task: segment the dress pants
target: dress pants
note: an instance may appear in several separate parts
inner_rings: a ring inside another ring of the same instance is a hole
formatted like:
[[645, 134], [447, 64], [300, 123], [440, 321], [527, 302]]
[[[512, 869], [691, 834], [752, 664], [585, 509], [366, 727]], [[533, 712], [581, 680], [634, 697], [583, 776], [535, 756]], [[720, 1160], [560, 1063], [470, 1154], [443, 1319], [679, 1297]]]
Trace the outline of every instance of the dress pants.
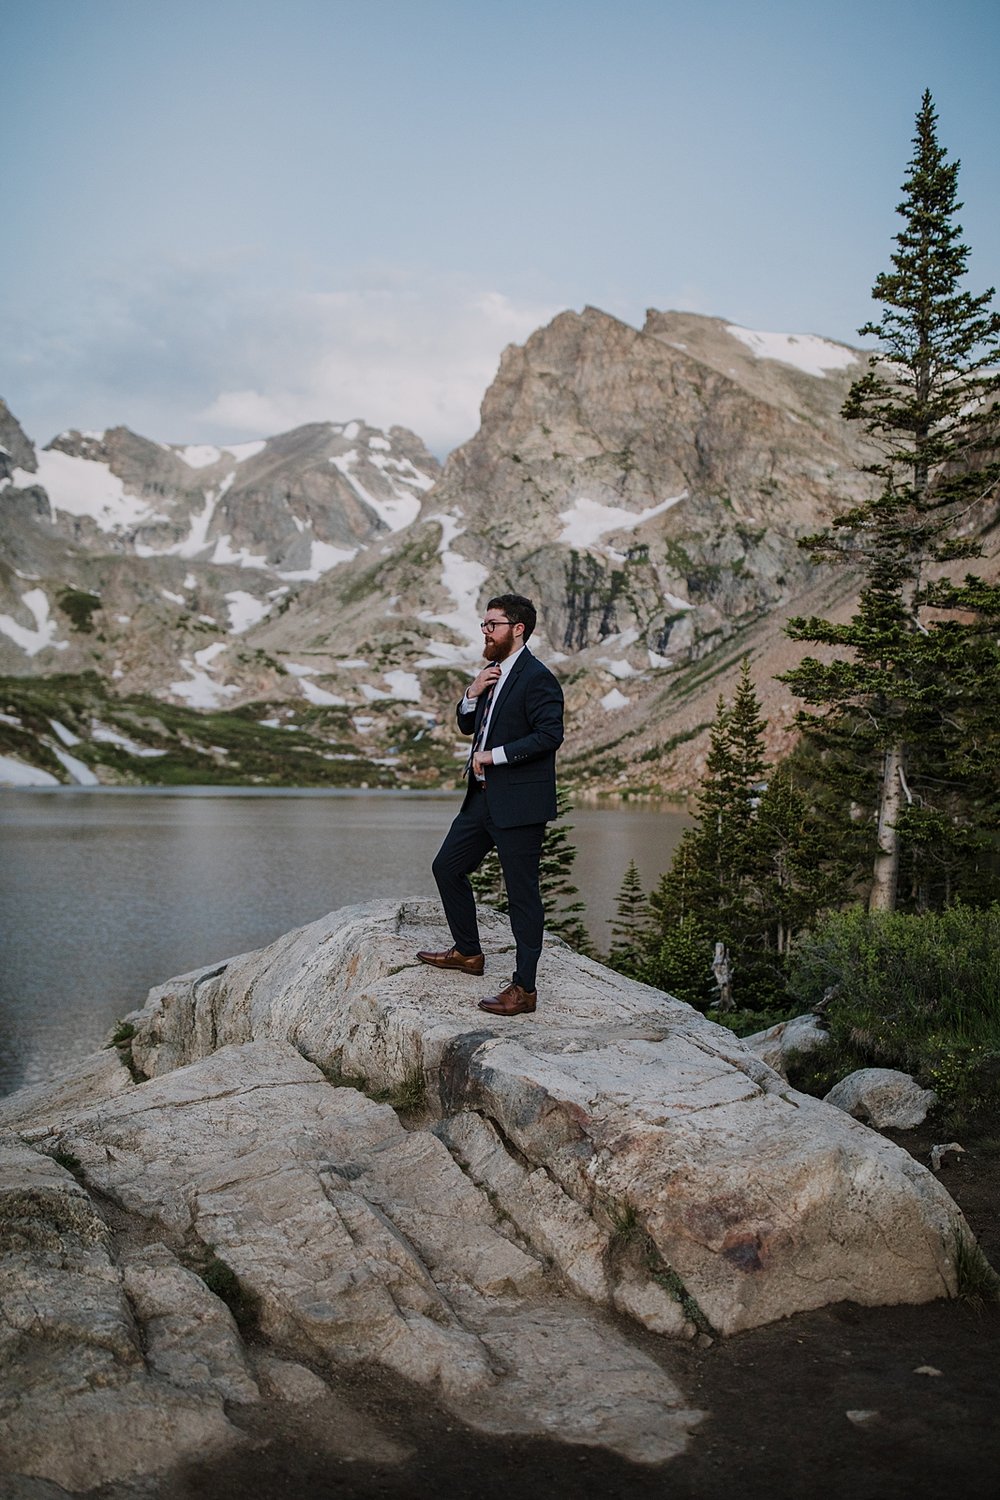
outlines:
[[535, 991], [537, 964], [543, 947], [544, 913], [539, 888], [539, 867], [545, 823], [498, 829], [489, 817], [486, 793], [472, 785], [431, 867], [456, 949], [468, 956], [482, 952], [477, 919], [475, 896], [469, 878], [492, 847], [496, 847], [508, 897], [510, 920], [516, 947], [516, 964], [512, 981], [528, 991]]

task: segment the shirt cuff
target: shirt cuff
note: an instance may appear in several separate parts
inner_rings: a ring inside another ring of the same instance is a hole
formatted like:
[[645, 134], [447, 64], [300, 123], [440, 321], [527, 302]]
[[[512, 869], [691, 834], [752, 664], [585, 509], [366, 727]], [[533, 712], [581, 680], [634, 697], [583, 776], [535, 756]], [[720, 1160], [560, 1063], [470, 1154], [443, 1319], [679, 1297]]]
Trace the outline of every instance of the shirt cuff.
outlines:
[[464, 714], [468, 714], [475, 711], [475, 704], [476, 700], [469, 697], [466, 692], [460, 705], [460, 711]]
[[492, 760], [494, 765], [502, 765], [507, 764], [507, 757], [503, 746], [496, 746], [491, 749]]

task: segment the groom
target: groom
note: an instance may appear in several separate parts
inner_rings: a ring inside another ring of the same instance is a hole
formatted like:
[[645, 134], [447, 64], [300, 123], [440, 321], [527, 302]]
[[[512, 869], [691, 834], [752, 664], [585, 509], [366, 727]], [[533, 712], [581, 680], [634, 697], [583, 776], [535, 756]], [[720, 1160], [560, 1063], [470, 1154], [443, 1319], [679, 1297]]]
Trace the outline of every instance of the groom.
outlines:
[[432, 865], [454, 946], [443, 952], [420, 951], [417, 956], [424, 963], [477, 976], [485, 972], [470, 874], [495, 846], [503, 873], [517, 958], [511, 983], [497, 995], [479, 1001], [479, 1009], [502, 1017], [536, 1011], [536, 968], [542, 947], [544, 914], [539, 888], [539, 867], [545, 824], [556, 817], [555, 753], [563, 739], [563, 694], [555, 676], [525, 648], [538, 618], [532, 601], [514, 593], [491, 598], [482, 623], [486, 664], [471, 684], [457, 710], [460, 732], [474, 737], [466, 768], [468, 783], [464, 801]]

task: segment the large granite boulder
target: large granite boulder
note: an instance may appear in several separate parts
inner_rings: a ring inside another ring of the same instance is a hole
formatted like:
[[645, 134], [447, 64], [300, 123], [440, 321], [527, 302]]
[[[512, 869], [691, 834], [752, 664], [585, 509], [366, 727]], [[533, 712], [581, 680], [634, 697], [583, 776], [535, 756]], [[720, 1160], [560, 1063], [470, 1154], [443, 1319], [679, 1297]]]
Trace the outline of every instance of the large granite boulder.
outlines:
[[485, 984], [417, 964], [414, 951], [446, 942], [436, 902], [380, 902], [339, 912], [284, 937], [267, 949], [184, 977], [154, 991], [134, 1017], [133, 1063], [152, 1078], [230, 1044], [266, 1038], [285, 1039], [328, 1073], [364, 1077], [370, 1089], [394, 1089], [419, 1074], [435, 1115], [449, 1119], [472, 1111], [494, 1131], [505, 1154], [528, 1175], [541, 1171], [559, 1194], [561, 1219], [575, 1207], [612, 1237], [621, 1223], [647, 1245], [651, 1284], [676, 1290], [680, 1305], [723, 1334], [843, 1298], [869, 1303], [928, 1300], [955, 1289], [950, 1250], [958, 1210], [929, 1173], [904, 1153], [835, 1109], [794, 1091], [730, 1033], [681, 1002], [550, 943], [540, 975], [541, 1005], [536, 1015], [502, 1022], [478, 1012], [475, 999], [506, 978], [511, 961], [509, 929], [499, 917], [485, 935], [491, 952]]
[[[254, 1440], [243, 1414], [263, 1399], [325, 1410], [337, 1371], [376, 1366], [427, 1388], [463, 1421], [484, 1431], [549, 1436], [657, 1464], [682, 1451], [699, 1419], [666, 1369], [628, 1325], [679, 1338], [714, 1337], [844, 1297], [865, 1303], [925, 1300], [955, 1291], [954, 1246], [967, 1231], [957, 1208], [929, 1171], [845, 1113], [797, 1093], [729, 1033], [671, 997], [625, 979], [553, 942], [542, 957], [539, 1012], [507, 1022], [483, 1016], [474, 1003], [510, 971], [510, 931], [499, 917], [483, 922], [490, 954], [485, 982], [419, 965], [414, 951], [445, 941], [434, 902], [382, 902], [335, 913], [261, 950], [174, 980], [154, 991], [111, 1048], [61, 1080], [0, 1102], [0, 1276], [2, 1283], [0, 1442], [7, 1473], [76, 1490], [157, 1473], [188, 1456]], [[351, 1411], [334, 1422], [345, 1451], [399, 1457], [391, 1439]]]

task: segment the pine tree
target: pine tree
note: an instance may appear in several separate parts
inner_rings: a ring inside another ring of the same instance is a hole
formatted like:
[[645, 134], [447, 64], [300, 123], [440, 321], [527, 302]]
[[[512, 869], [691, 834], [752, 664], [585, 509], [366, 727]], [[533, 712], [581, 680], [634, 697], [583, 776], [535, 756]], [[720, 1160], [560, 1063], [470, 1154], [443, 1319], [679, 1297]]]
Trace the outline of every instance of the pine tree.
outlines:
[[719, 926], [718, 937], [729, 943], [729, 935], [742, 926], [741, 917], [746, 901], [746, 885], [756, 871], [754, 811], [761, 793], [766, 767], [764, 744], [765, 726], [749, 671], [749, 661], [745, 657], [731, 706], [720, 695], [710, 736], [705, 772], [697, 794], [698, 831], [689, 830], [685, 837], [690, 847], [680, 856], [691, 910], [707, 923], [715, 919]]
[[572, 882], [571, 873], [577, 852], [569, 836], [573, 826], [565, 821], [572, 808], [568, 796], [560, 787], [557, 791], [557, 818], [546, 825], [540, 865], [540, 888], [545, 909], [547, 930], [559, 936], [578, 952], [593, 955], [594, 948], [584, 923], [585, 903], [579, 899], [578, 889]]
[[716, 998], [712, 969], [713, 942], [710, 931], [698, 917], [689, 913], [677, 922], [664, 928], [637, 977], [702, 1010], [707, 1010]]
[[617, 919], [611, 924], [612, 942], [607, 959], [609, 966], [630, 977], [641, 978], [645, 951], [648, 942], [650, 922], [649, 908], [634, 858], [629, 863], [616, 900]]
[[[817, 560], [844, 562], [863, 571], [857, 611], [847, 625], [816, 618], [789, 621], [791, 638], [850, 651], [830, 662], [808, 657], [783, 678], [817, 712], [800, 714], [800, 723], [818, 738], [832, 775], [842, 777], [853, 760], [852, 801], [868, 808], [869, 907], [892, 910], [902, 893], [917, 907], [948, 899], [971, 855], [987, 859], [989, 794], [981, 771], [997, 754], [987, 743], [968, 761], [967, 740], [988, 741], [1000, 677], [996, 632], [1000, 619], [1000, 591], [969, 575], [958, 585], [943, 573], [948, 563], [979, 551], [970, 536], [997, 495], [1000, 314], [990, 310], [993, 288], [976, 297], [961, 288], [969, 253], [956, 220], [958, 167], [938, 144], [932, 96], [925, 92], [917, 120], [891, 271], [877, 276], [872, 295], [882, 306], [880, 317], [859, 331], [878, 340], [880, 349], [849, 393], [843, 415], [861, 422], [880, 450], [868, 470], [881, 486], [873, 498], [836, 519], [832, 528], [804, 541]], [[979, 674], [973, 681], [967, 668], [971, 653]]]
[[713, 995], [711, 965], [716, 942], [725, 944], [734, 967], [737, 996], [747, 1004], [780, 988], [782, 965], [760, 959], [772, 949], [765, 934], [772, 904], [761, 894], [767, 871], [761, 850], [757, 811], [766, 790], [765, 725], [750, 675], [748, 660], [744, 660], [732, 704], [719, 697], [703, 777], [697, 794], [697, 823], [683, 834], [670, 868], [649, 897], [652, 923], [640, 977], [694, 1003], [708, 1003]]
[[831, 858], [830, 843], [822, 819], [817, 816], [814, 798], [798, 770], [802, 755], [796, 755], [775, 767], [757, 806], [755, 821], [757, 872], [749, 904], [756, 906], [759, 950], [785, 961], [798, 934], [812, 923], [822, 909], [841, 903], [845, 886], [841, 865]]

